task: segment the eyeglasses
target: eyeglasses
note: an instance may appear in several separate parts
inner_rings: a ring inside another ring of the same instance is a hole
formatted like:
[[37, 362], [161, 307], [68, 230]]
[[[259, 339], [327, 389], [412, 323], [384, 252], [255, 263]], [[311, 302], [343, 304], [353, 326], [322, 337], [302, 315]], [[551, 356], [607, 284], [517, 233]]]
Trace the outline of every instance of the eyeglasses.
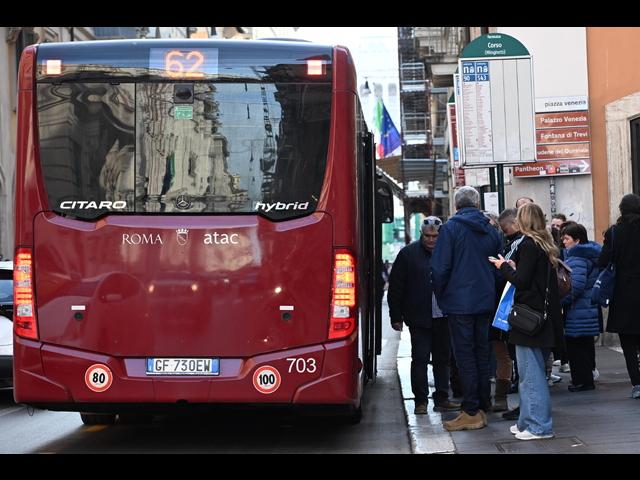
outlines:
[[429, 217], [423, 220], [423, 226], [432, 226], [439, 230], [439, 228], [442, 224], [443, 223], [439, 218], [435, 217]]

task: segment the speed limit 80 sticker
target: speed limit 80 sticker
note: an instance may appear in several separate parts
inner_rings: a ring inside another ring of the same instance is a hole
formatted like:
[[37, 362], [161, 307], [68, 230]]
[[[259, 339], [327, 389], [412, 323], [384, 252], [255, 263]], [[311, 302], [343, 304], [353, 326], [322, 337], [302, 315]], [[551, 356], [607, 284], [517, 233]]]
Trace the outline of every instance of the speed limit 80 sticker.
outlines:
[[103, 364], [94, 364], [87, 369], [85, 375], [85, 382], [88, 388], [93, 391], [99, 393], [103, 392], [109, 389], [113, 381], [113, 375], [109, 367]]
[[253, 379], [253, 384], [257, 391], [264, 394], [270, 394], [276, 391], [279, 387], [281, 383], [281, 376], [278, 370], [274, 367], [268, 365], [260, 367], [254, 372]]

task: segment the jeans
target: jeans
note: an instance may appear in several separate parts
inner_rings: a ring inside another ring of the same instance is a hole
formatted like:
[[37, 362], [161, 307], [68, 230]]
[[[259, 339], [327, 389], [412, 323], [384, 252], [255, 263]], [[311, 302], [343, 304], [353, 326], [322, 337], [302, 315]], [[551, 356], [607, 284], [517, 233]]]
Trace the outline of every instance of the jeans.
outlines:
[[475, 415], [479, 409], [488, 411], [490, 407], [490, 396], [491, 392], [489, 378], [489, 345], [488, 334], [491, 315], [449, 315], [449, 326], [451, 337], [451, 343], [459, 372], [463, 393], [462, 410], [470, 415]]
[[551, 403], [548, 384], [545, 373], [545, 362], [548, 352], [542, 349], [516, 345], [516, 352], [519, 374], [520, 415], [517, 424], [520, 431], [526, 430], [535, 435], [543, 435], [552, 434]]
[[426, 328], [410, 327], [411, 345], [412, 343], [411, 382], [415, 403], [427, 403], [429, 390], [428, 386], [427, 371], [430, 355], [432, 360], [435, 387], [435, 391], [433, 395], [434, 404], [437, 405], [448, 400], [449, 396], [449, 372], [450, 358], [449, 333], [446, 318], [437, 318], [432, 321], [432, 328]]

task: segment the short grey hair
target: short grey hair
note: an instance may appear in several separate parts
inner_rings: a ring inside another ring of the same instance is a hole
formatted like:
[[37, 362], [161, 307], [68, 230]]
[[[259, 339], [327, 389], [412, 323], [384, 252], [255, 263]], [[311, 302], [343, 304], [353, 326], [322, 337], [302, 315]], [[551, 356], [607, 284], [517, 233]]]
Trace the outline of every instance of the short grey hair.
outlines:
[[513, 208], [506, 208], [499, 216], [499, 222], [502, 223], [516, 223], [517, 209]]
[[478, 208], [480, 201], [480, 196], [478, 191], [474, 188], [470, 186], [463, 186], [455, 193], [454, 200], [455, 208], [458, 210], [462, 208], [469, 207], [473, 207]]

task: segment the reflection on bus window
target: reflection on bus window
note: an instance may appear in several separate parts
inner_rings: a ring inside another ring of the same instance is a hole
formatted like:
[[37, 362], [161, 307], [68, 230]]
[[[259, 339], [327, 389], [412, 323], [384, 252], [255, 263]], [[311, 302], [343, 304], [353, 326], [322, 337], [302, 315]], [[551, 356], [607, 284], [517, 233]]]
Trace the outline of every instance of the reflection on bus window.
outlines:
[[195, 83], [193, 104], [178, 103], [174, 97], [174, 84], [147, 84], [137, 86], [137, 212], [253, 212], [263, 203], [289, 205], [289, 209], [269, 210], [268, 217], [283, 218], [301, 215], [294, 205], [305, 205], [305, 213], [315, 210], [325, 170], [330, 114], [330, 88], [325, 85], [245, 83]]
[[110, 202], [119, 202], [117, 212], [152, 213], [259, 213], [275, 220], [297, 217], [315, 211], [324, 177], [328, 145], [331, 102], [331, 84], [222, 82], [216, 83], [199, 82], [188, 84], [163, 83], [111, 84], [96, 83], [42, 84], [38, 86], [38, 105], [41, 161], [51, 210], [89, 220], [115, 210]]
[[63, 211], [74, 214], [81, 218], [91, 218], [103, 213], [105, 209], [61, 208], [63, 202], [94, 202], [98, 205], [104, 201], [116, 201], [127, 202], [124, 211], [133, 211], [134, 201], [133, 181], [134, 167], [134, 85], [113, 85], [101, 83], [71, 83], [67, 84], [43, 84], [38, 86], [38, 112], [41, 162], [50, 206], [54, 211]]

